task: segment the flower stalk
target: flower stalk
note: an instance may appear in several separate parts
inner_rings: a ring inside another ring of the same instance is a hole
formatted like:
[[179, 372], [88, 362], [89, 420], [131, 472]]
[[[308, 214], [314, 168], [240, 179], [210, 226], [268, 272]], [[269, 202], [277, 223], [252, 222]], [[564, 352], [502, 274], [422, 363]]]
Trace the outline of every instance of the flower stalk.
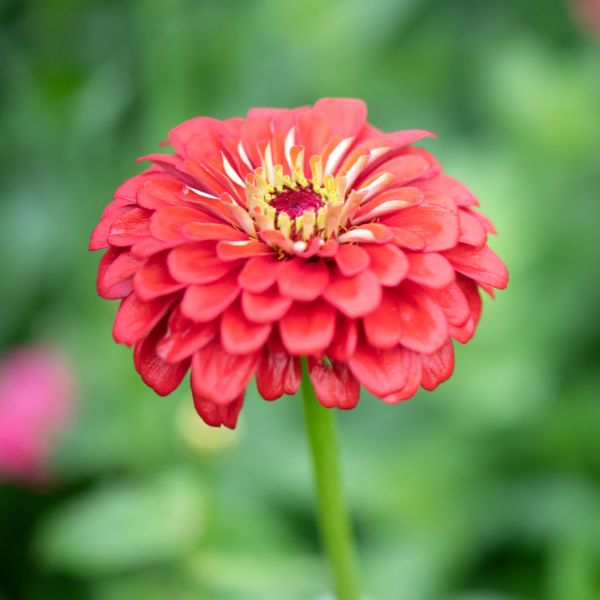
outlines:
[[323, 407], [317, 400], [308, 372], [307, 361], [303, 359], [302, 368], [303, 372], [301, 388], [304, 404], [305, 419], [313, 462], [317, 496], [318, 520], [322, 542], [330, 560], [338, 600], [359, 600], [359, 592], [354, 544], [347, 510], [342, 493], [340, 472], [334, 416], [332, 411]]

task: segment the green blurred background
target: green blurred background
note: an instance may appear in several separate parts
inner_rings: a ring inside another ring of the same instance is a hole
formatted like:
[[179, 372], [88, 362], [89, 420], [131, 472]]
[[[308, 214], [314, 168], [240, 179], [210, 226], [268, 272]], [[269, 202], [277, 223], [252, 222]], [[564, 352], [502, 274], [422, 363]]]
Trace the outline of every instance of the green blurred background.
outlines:
[[156, 149], [170, 127], [194, 115], [242, 115], [250, 106], [297, 106], [324, 96], [357, 96], [368, 102], [371, 122], [384, 129], [426, 128], [441, 136], [427, 143], [451, 174], [469, 183], [501, 234], [491, 243], [512, 271], [509, 288], [487, 303], [479, 332], [468, 346], [458, 348], [454, 379], [395, 408], [365, 396], [356, 410], [339, 415], [345, 481], [359, 541], [365, 596], [373, 600], [596, 600], [600, 599], [600, 277], [600, 40], [574, 20], [571, 7], [560, 0], [461, 0], [239, 1], [147, 0], [4, 0], [0, 5], [0, 270], [0, 351], [39, 340], [54, 343], [71, 359], [78, 379], [78, 416], [54, 455], [54, 483], [40, 490], [9, 482], [0, 485], [0, 599], [5, 600], [316, 600], [328, 591], [314, 520], [311, 473], [298, 398], [266, 403], [251, 389], [237, 432], [207, 430], [194, 415], [186, 384], [168, 399], [155, 396], [135, 375], [129, 350], [111, 341], [111, 325], [116, 306], [95, 297], [95, 272], [100, 255], [86, 252], [88, 236], [117, 184], [138, 171], [133, 159]]

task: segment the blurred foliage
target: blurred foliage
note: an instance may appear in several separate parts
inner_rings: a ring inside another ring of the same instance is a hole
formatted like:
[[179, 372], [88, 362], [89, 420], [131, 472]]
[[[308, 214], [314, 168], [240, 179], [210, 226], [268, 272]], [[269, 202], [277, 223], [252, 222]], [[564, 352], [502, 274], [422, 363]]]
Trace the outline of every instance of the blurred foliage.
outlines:
[[168, 399], [158, 398], [136, 378], [128, 349], [114, 345], [109, 334], [115, 307], [94, 297], [97, 256], [85, 252], [89, 233], [118, 183], [138, 170], [132, 159], [154, 150], [171, 125], [197, 114], [229, 117], [255, 105], [296, 106], [323, 96], [358, 96], [368, 101], [371, 121], [384, 129], [427, 128], [441, 135], [428, 143], [450, 173], [470, 183], [501, 234], [493, 243], [512, 271], [509, 289], [487, 304], [480, 330], [472, 343], [458, 350], [455, 378], [434, 392], [392, 408], [365, 397], [356, 410], [340, 416], [345, 477], [358, 533], [366, 594], [374, 600], [597, 600], [600, 596], [600, 328], [596, 312], [600, 299], [598, 222], [600, 218], [600, 42], [577, 30], [562, 0], [455, 1], [413, 0], [202, 1], [182, 0], [5, 0], [0, 6], [0, 130], [0, 193], [0, 347], [5, 349], [28, 340], [51, 339], [70, 355], [80, 378], [80, 418], [55, 457], [59, 482], [41, 491], [5, 484], [0, 489], [0, 599], [7, 600], [91, 599], [96, 600], [304, 600], [320, 598], [327, 588], [314, 522], [311, 480], [298, 401], [292, 398], [266, 404], [251, 390], [238, 432], [207, 431], [188, 411], [191, 400], [185, 386]]
[[119, 484], [106, 484], [104, 489], [94, 489], [86, 496], [79, 497], [64, 506], [45, 522], [40, 537], [40, 552], [42, 559], [50, 565], [54, 564], [78, 574], [82, 573], [92, 575], [118, 572], [134, 568], [139, 568], [179, 557], [194, 547], [196, 541], [200, 539], [202, 516], [202, 500], [194, 488], [194, 482], [188, 477], [174, 479], [175, 473], [168, 473], [156, 481], [145, 482], [141, 485], [131, 482]]

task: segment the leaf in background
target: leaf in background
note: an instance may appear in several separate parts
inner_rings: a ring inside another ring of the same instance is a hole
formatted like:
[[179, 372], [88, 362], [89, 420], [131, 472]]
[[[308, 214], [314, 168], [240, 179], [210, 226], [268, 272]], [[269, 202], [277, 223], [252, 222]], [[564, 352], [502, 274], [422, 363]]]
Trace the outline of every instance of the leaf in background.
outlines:
[[190, 473], [183, 471], [172, 471], [147, 481], [107, 484], [74, 500], [49, 516], [38, 536], [38, 548], [41, 559], [48, 566], [77, 575], [90, 575], [111, 574], [175, 559], [183, 555], [197, 543], [203, 531], [205, 501], [202, 491]]

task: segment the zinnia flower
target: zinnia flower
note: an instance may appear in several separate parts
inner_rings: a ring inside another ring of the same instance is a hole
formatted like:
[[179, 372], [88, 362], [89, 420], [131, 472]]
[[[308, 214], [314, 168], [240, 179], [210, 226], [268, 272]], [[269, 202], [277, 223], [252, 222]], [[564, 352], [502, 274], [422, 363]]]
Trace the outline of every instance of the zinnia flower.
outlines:
[[59, 438], [72, 419], [73, 407], [73, 376], [68, 364], [55, 350], [43, 347], [33, 346], [13, 350], [3, 358], [0, 364], [0, 474], [3, 478], [14, 479], [33, 484], [45, 481], [49, 478], [51, 458]]
[[300, 357], [307, 357], [310, 376], [319, 400], [325, 407], [353, 408], [359, 400], [360, 387], [391, 404], [413, 397], [420, 386], [430, 391], [452, 374], [454, 361], [453, 340], [464, 343], [473, 336], [481, 311], [480, 289], [505, 288], [508, 276], [505, 266], [487, 245], [487, 234], [495, 232], [491, 223], [472, 208], [478, 203], [466, 186], [444, 174], [438, 161], [427, 151], [412, 144], [433, 134], [416, 129], [386, 134], [367, 123], [364, 102], [348, 99], [322, 99], [313, 106], [289, 110], [264, 108], [251, 109], [246, 118], [215, 119], [198, 116], [172, 129], [168, 137], [175, 154], [154, 154], [141, 158], [153, 166], [120, 185], [92, 235], [90, 249], [108, 248], [99, 267], [98, 293], [105, 298], [122, 299], [114, 324], [114, 340], [134, 347], [134, 363], [143, 380], [162, 396], [174, 390], [191, 367], [191, 387], [197, 412], [209, 425], [235, 427], [247, 384], [255, 375], [259, 393], [269, 401], [297, 391], [301, 377]]

